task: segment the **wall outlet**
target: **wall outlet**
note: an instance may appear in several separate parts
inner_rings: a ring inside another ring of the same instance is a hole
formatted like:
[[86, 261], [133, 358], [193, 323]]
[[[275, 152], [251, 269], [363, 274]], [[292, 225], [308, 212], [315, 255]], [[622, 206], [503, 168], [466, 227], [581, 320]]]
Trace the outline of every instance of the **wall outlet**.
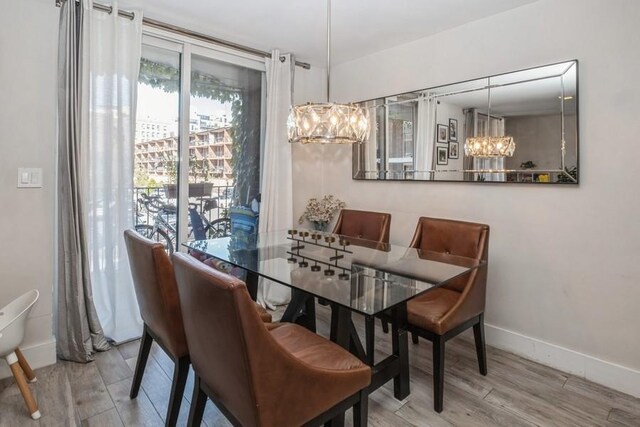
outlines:
[[42, 168], [18, 168], [18, 188], [42, 188]]

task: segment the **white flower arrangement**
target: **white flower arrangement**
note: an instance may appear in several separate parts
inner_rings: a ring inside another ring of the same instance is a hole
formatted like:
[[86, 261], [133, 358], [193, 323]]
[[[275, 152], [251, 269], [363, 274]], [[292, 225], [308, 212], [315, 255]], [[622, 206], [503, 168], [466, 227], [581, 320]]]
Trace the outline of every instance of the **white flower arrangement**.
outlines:
[[322, 231], [328, 224], [334, 216], [336, 212], [342, 209], [347, 205], [344, 202], [332, 195], [325, 195], [322, 199], [312, 198], [308, 201], [305, 211], [299, 219], [299, 224], [302, 224], [305, 219], [313, 223], [315, 228]]

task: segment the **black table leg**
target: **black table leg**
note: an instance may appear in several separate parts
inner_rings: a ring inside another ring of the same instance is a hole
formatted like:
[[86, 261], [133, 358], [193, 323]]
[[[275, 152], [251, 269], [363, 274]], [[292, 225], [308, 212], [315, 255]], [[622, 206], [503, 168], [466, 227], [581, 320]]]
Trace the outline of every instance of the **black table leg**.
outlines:
[[295, 321], [301, 311], [303, 310], [302, 306], [303, 302], [301, 299], [302, 294], [298, 293], [295, 289], [291, 289], [291, 299], [284, 312], [281, 318], [280, 322], [287, 322], [291, 323]]
[[303, 323], [298, 322], [307, 328], [314, 333], [316, 332], [316, 310], [315, 302], [316, 304], [315, 298], [311, 295], [306, 295], [308, 296], [305, 303], [305, 312], [304, 316]]
[[369, 366], [373, 366], [375, 362], [374, 354], [375, 350], [375, 316], [365, 316], [365, 329], [366, 351], [367, 363]]
[[350, 339], [350, 351], [355, 355], [361, 360], [366, 363], [368, 363], [368, 356], [363, 346], [354, 324], [351, 320], [349, 323]]
[[[331, 325], [330, 329], [331, 339], [333, 341], [342, 347], [354, 353], [362, 360], [367, 359], [368, 355], [365, 356], [363, 347], [352, 320], [351, 310], [331, 303]], [[358, 405], [354, 409], [362, 412], [354, 416], [354, 420], [362, 421], [362, 413], [367, 414], [367, 408], [368, 397], [366, 389], [362, 391], [362, 404], [364, 404], [364, 410]], [[344, 427], [345, 423], [344, 413], [325, 423], [325, 427]]]
[[330, 333], [330, 339], [332, 342], [336, 342], [337, 338], [337, 333], [339, 309], [337, 306], [333, 305], [330, 306], [331, 310]]
[[313, 296], [307, 293], [296, 289], [292, 289], [291, 300], [286, 309], [280, 321], [283, 322], [297, 323], [305, 327], [313, 332], [316, 332], [315, 299]]
[[335, 305], [331, 305], [332, 312], [331, 317], [330, 340], [337, 343], [349, 351], [363, 361], [373, 367], [373, 359], [372, 357], [373, 351], [366, 350], [363, 346], [357, 331], [351, 317], [351, 311], [343, 307]]
[[392, 326], [392, 345], [393, 355], [397, 356], [400, 363], [398, 375], [394, 379], [394, 395], [396, 399], [401, 400], [405, 399], [410, 394], [409, 371], [408, 342], [408, 334], [406, 330], [407, 324], [407, 317], [406, 304], [401, 304], [393, 310], [393, 316], [394, 320]]
[[331, 304], [332, 314], [332, 323], [336, 322], [332, 327], [332, 331], [335, 335], [333, 341], [342, 347], [348, 350], [350, 349], [351, 341], [351, 311], [343, 307]]
[[397, 400], [404, 400], [410, 394], [408, 344], [407, 321], [406, 305], [400, 305], [388, 312], [392, 326], [392, 354], [375, 365], [375, 338], [374, 331], [376, 317], [365, 315], [366, 346], [363, 346], [351, 318], [351, 310], [335, 304], [331, 304], [331, 320], [330, 337], [332, 341], [351, 352], [372, 368], [372, 381], [370, 386], [366, 389], [365, 393], [371, 393], [392, 379], [394, 383], [394, 395]]
[[252, 300], [257, 301], [257, 296], [259, 277], [256, 273], [246, 270], [246, 280], [245, 282], [249, 293]]
[[324, 424], [324, 427], [344, 427], [345, 423], [345, 413], [342, 413]]

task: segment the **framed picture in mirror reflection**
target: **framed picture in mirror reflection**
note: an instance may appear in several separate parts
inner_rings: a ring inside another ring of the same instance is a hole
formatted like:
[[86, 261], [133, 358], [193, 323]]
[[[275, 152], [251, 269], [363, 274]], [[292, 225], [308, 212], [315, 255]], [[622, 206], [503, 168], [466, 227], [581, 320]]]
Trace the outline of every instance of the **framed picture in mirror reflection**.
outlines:
[[449, 141], [458, 141], [458, 120], [456, 119], [449, 119]]
[[451, 141], [449, 144], [449, 158], [454, 159], [458, 159], [459, 157], [459, 143], [457, 142]]
[[440, 143], [448, 143], [449, 139], [449, 129], [447, 125], [439, 124], [437, 126], [437, 142]]
[[448, 146], [438, 146], [437, 149], [437, 165], [448, 165]]

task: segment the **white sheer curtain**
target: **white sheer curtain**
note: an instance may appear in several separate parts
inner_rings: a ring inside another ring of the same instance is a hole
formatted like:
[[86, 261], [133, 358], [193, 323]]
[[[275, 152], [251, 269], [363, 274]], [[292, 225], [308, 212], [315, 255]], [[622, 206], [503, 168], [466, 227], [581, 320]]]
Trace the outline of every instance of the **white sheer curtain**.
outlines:
[[[266, 129], [262, 167], [261, 202], [260, 209], [259, 232], [265, 232], [282, 230], [292, 227], [293, 221], [292, 158], [291, 147], [288, 141], [287, 126], [287, 120], [292, 102], [293, 81], [295, 61], [292, 55], [288, 54], [283, 55], [277, 50], [273, 50], [271, 59], [266, 61], [266, 77], [267, 83], [266, 98]], [[281, 285], [267, 281], [262, 281], [259, 292], [259, 301], [268, 307], [287, 303], [290, 299], [290, 289]]]
[[420, 172], [415, 174], [416, 178], [427, 179], [430, 177], [430, 173], [422, 172], [434, 169], [433, 164], [435, 131], [436, 111], [436, 99], [431, 93], [422, 93], [417, 102], [417, 122], [416, 135], [415, 158], [415, 170]]
[[90, 9], [90, 68], [89, 146], [86, 171], [87, 193], [87, 221], [90, 270], [97, 312], [106, 336], [116, 342], [121, 342], [140, 336], [142, 327], [123, 238], [123, 231], [133, 226], [133, 159], [135, 128], [136, 93], [141, 50], [142, 16], [141, 11], [134, 11], [135, 19], [129, 20], [118, 16], [118, 3], [114, 0], [112, 14]]

